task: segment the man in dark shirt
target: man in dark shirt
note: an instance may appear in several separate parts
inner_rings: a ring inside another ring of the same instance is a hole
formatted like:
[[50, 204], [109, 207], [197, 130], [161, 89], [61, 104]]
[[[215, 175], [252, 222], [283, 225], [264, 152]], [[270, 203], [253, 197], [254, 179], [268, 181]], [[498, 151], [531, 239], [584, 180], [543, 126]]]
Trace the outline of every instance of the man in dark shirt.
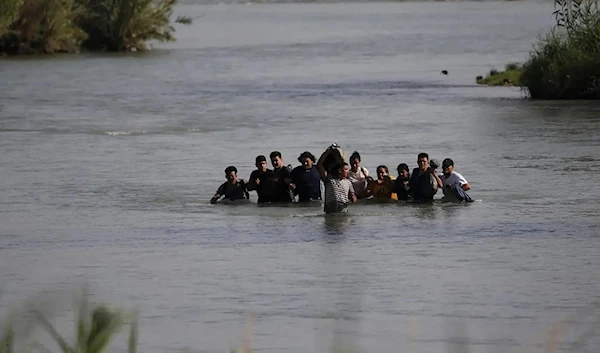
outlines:
[[232, 201], [239, 200], [249, 200], [249, 194], [246, 188], [245, 184], [243, 180], [238, 180], [237, 173], [237, 168], [233, 166], [230, 166], [225, 169], [225, 174], [227, 181], [220, 186], [217, 191], [215, 195], [211, 198], [210, 203], [215, 204], [223, 196], [225, 196], [225, 199]]
[[291, 177], [291, 166], [285, 166], [281, 153], [278, 151], [274, 151], [269, 155], [273, 166], [273, 174], [265, 179], [266, 183], [265, 187], [271, 188], [272, 192], [272, 197], [271, 202], [294, 202], [294, 197], [293, 190], [295, 186], [293, 185]]
[[429, 162], [429, 157], [427, 153], [419, 153], [417, 161], [419, 167], [414, 169], [410, 178], [409, 186], [412, 191], [413, 199], [415, 201], [432, 201], [439, 188], [443, 187], [443, 183], [437, 174], [434, 168], [431, 168]]
[[266, 203], [272, 201], [272, 194], [273, 188], [268, 185], [268, 181], [273, 175], [273, 171], [268, 168], [266, 157], [264, 155], [260, 155], [256, 157], [255, 164], [258, 170], [255, 170], [251, 173], [247, 187], [248, 191], [256, 191], [258, 196], [258, 203]]
[[298, 197], [298, 202], [305, 202], [317, 200], [321, 200], [320, 174], [315, 164], [315, 156], [310, 153], [311, 152], [306, 151], [299, 156], [298, 160], [302, 165], [293, 169], [291, 176], [294, 186], [294, 192]]

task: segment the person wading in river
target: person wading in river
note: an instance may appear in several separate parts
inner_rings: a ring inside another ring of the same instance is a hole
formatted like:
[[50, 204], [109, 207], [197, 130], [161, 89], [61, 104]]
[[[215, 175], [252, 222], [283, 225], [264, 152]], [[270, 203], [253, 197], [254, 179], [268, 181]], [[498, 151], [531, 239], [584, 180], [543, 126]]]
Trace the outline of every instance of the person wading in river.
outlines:
[[349, 167], [347, 163], [338, 163], [329, 173], [325, 170], [324, 163], [325, 161], [333, 151], [332, 146], [323, 152], [317, 164], [317, 169], [318, 169], [325, 187], [324, 204], [324, 210], [326, 214], [330, 214], [343, 213], [347, 211], [347, 206], [349, 202], [357, 203], [357, 199], [352, 184], [348, 178], [349, 171]]

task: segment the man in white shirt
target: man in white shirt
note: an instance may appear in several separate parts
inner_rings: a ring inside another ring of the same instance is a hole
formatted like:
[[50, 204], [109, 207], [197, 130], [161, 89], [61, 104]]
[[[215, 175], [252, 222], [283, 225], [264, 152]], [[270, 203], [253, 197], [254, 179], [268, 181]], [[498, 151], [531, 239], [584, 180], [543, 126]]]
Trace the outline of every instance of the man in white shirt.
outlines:
[[451, 201], [472, 201], [471, 199], [465, 191], [470, 190], [470, 185], [466, 179], [459, 173], [454, 171], [454, 163], [452, 159], [446, 158], [442, 163], [442, 168], [443, 174], [440, 175], [440, 179], [442, 180], [443, 186], [444, 199]]

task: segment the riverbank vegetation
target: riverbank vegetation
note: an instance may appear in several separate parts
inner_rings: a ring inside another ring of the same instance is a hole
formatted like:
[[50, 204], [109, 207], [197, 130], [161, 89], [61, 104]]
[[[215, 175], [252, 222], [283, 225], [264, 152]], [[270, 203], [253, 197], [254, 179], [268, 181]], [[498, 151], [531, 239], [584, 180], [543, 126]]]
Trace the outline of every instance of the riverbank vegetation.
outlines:
[[[1, 0], [0, 5], [0, 53], [11, 55], [91, 51], [135, 51], [148, 49], [148, 41], [174, 41], [174, 29], [170, 23], [173, 8], [178, 0], [160, 0], [156, 2], [149, 0]], [[183, 23], [191, 23], [191, 18], [183, 17], [177, 20]]]
[[515, 70], [509, 70], [509, 66], [504, 72], [491, 71], [487, 77], [478, 76], [476, 81], [481, 84], [494, 85], [510, 83], [525, 88], [532, 99], [600, 99], [600, 9], [597, 0], [555, 0], [555, 14], [556, 26], [547, 34], [535, 43], [528, 59], [523, 65]]
[[521, 65], [518, 63], [510, 63], [505, 66], [505, 71], [499, 71], [495, 69], [491, 69], [485, 77], [481, 76], [477, 76], [476, 81], [478, 84], [494, 86], [521, 86], [520, 77], [521, 77], [522, 69]]

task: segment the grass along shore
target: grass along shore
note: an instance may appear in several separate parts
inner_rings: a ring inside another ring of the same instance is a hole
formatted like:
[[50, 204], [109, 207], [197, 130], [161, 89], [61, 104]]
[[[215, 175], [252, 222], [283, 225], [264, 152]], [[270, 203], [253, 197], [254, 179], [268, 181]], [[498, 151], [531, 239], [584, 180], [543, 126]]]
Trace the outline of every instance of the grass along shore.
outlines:
[[510, 63], [505, 66], [505, 71], [499, 71], [495, 69], [491, 69], [485, 77], [481, 76], [476, 76], [476, 83], [481, 85], [498, 86], [521, 86], [521, 80], [522, 68], [519, 63]]

